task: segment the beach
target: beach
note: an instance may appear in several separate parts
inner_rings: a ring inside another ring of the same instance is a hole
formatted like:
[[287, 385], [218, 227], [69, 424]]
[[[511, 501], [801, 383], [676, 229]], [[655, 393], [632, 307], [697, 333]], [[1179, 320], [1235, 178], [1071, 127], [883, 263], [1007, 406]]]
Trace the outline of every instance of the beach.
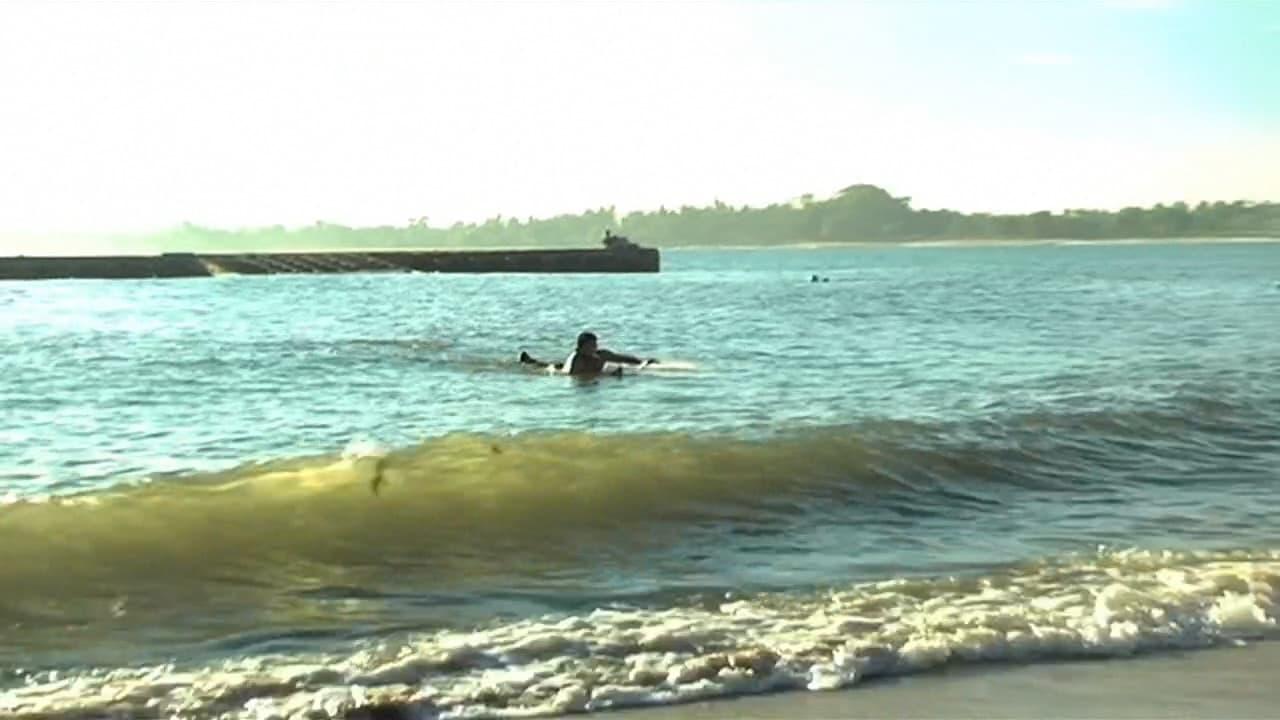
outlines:
[[788, 693], [729, 701], [620, 712], [618, 717], [638, 720], [736, 718], [1104, 718], [1125, 719], [1156, 718], [1274, 718], [1279, 714], [1280, 690], [1275, 683], [1276, 668], [1280, 666], [1280, 643], [1264, 642], [1239, 647], [1155, 655], [1115, 660], [1062, 662], [1012, 666], [968, 667], [927, 675], [873, 682], [850, 690], [821, 693]]

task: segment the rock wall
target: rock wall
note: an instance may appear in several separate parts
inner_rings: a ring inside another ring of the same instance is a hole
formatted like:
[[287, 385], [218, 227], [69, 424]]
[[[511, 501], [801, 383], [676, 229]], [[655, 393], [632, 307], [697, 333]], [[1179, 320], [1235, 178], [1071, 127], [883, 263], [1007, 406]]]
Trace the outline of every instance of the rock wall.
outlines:
[[39, 257], [18, 257], [0, 258], [0, 280], [18, 280], [76, 278], [157, 278], [202, 277], [220, 273], [265, 274], [383, 272], [510, 273], [626, 273], [659, 272], [660, 256], [658, 250], [628, 245], [599, 250], [426, 251], [390, 252], [269, 253], [204, 254], [172, 253], [155, 256]]

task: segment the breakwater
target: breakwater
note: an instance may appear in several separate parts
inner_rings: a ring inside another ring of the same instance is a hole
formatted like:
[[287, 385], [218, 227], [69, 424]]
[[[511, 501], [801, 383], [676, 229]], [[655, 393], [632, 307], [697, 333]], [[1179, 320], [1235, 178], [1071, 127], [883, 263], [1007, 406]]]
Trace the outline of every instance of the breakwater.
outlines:
[[81, 278], [104, 279], [204, 277], [220, 274], [296, 274], [378, 272], [512, 273], [643, 273], [660, 271], [659, 250], [629, 244], [598, 249], [450, 251], [310, 252], [272, 253], [170, 253], [148, 256], [95, 256], [71, 257], [25, 256], [0, 258], [0, 280], [27, 280]]

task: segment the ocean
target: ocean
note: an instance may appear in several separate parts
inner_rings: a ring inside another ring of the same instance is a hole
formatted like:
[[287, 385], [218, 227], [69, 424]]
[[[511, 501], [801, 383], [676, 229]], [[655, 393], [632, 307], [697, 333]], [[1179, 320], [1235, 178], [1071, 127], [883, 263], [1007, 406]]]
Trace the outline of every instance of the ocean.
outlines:
[[[961, 666], [1145, 655], [1247, 644], [1280, 636], [1280, 286], [1280, 243], [1080, 244], [666, 251], [660, 275], [457, 275], [229, 276], [191, 280], [7, 282], [0, 292], [0, 715], [19, 718], [518, 717], [857, 687], [867, 681]], [[649, 372], [585, 382], [520, 367], [520, 350], [559, 361], [587, 328], [609, 349], [664, 360]]]

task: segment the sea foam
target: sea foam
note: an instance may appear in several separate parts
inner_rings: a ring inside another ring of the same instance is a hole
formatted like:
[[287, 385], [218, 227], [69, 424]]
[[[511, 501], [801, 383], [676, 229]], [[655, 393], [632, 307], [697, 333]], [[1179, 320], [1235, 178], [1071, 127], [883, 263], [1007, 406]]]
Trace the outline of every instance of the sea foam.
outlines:
[[1118, 657], [1164, 649], [1209, 647], [1276, 635], [1276, 588], [1280, 578], [1280, 551], [1185, 553], [1130, 550], [1059, 558], [980, 577], [897, 578], [805, 594], [763, 594], [707, 606], [599, 609], [582, 614], [531, 618], [468, 631], [448, 630], [364, 646], [342, 655], [261, 655], [199, 668], [161, 666], [34, 674], [0, 700], [0, 711], [21, 716], [60, 717], [86, 716], [272, 718], [299, 717], [522, 717], [679, 702], [787, 689], [819, 691], [849, 687], [874, 677], [923, 672], [946, 664], [1086, 657]]

